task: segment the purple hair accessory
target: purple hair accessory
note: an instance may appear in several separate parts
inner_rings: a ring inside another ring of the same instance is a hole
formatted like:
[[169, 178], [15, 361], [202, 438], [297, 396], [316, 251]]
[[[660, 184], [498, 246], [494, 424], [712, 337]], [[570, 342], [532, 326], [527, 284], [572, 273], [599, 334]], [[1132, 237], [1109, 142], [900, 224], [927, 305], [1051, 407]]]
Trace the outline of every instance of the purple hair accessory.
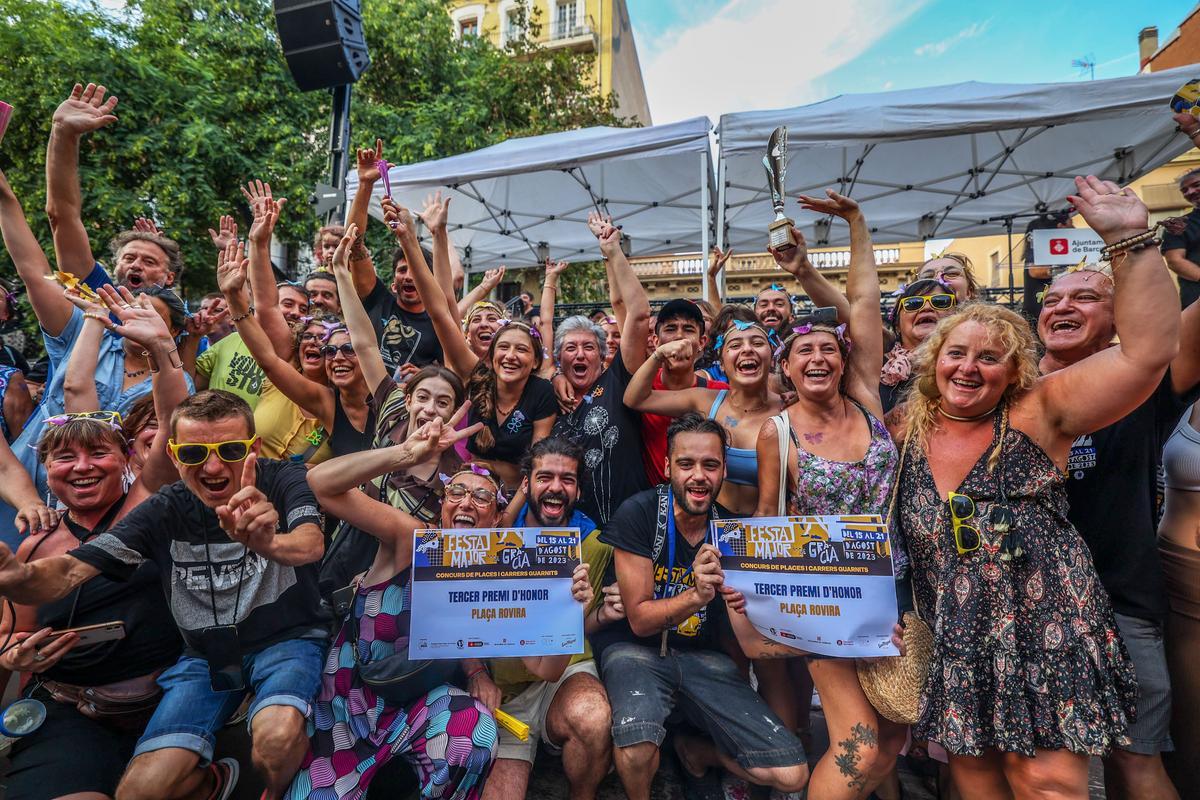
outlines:
[[340, 322], [332, 322], [323, 320], [318, 323], [324, 328], [324, 333], [321, 340], [323, 342], [327, 342], [331, 339], [332, 335], [340, 330], [347, 330], [345, 325]]
[[315, 318], [311, 315], [300, 316], [299, 320], [301, 323], [306, 324], [310, 322]]
[[491, 472], [487, 469], [478, 465], [477, 463], [472, 462], [467, 465], [472, 473], [485, 478], [494, 479]]
[[939, 274], [935, 279], [937, 283], [941, 285], [945, 289], [953, 291], [953, 287]]
[[439, 472], [438, 475], [439, 478], [444, 484], [448, 482], [452, 479], [452, 476], [441, 472]]
[[391, 164], [383, 158], [376, 162], [376, 166], [379, 171], [384, 187], [384, 197], [391, 198], [392, 194], [389, 171]]
[[907, 290], [908, 284], [906, 283], [900, 283], [898, 287], [895, 291], [891, 293], [891, 296], [896, 297], [900, 297]]

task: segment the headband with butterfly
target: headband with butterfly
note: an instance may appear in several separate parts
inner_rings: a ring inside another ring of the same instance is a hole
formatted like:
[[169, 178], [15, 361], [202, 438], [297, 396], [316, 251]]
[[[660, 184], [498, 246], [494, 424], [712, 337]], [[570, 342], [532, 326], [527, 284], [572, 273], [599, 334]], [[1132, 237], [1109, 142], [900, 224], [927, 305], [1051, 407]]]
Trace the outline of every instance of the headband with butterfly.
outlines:
[[443, 473], [439, 473], [439, 477], [445, 485], [449, 485], [457, 476], [468, 472], [484, 478], [493, 484], [496, 490], [497, 500], [498, 504], [502, 506], [507, 503], [507, 499], [503, 493], [500, 481], [490, 470], [477, 464], [472, 462], [463, 465], [463, 467], [451, 475]]
[[717, 353], [721, 352], [726, 341], [726, 336], [735, 329], [739, 332], [752, 328], [756, 328], [763, 332], [769, 339], [771, 334], [764, 325], [756, 321], [752, 322], [735, 319], [734, 318], [724, 332], [717, 336], [714, 344], [714, 348]]
[[815, 332], [825, 332], [835, 336], [844, 354], [849, 352], [852, 344], [844, 334], [848, 326], [844, 323], [835, 326], [819, 323], [806, 323], [801, 325], [793, 326], [788, 335], [774, 351], [774, 358], [777, 362], [789, 348], [796, 338]]
[[512, 325], [528, 332], [531, 337], [537, 341], [540, 345], [542, 341], [541, 335], [537, 327], [528, 324], [520, 321], [505, 318], [498, 323], [501, 328]]

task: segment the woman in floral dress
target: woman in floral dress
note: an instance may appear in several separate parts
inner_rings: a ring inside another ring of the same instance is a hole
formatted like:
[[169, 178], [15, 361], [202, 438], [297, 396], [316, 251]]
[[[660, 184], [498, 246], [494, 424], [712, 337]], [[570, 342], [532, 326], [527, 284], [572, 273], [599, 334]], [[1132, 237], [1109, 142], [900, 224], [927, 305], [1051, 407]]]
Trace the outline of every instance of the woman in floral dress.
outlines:
[[[1073, 204], [1112, 250], [1116, 324], [1122, 343], [1056, 372], [1039, 378], [1034, 338], [1022, 317], [1001, 307], [975, 304], [942, 321], [918, 353], [915, 385], [906, 405], [898, 496], [899, 530], [911, 558], [918, 610], [934, 630], [935, 648], [913, 737], [939, 742], [949, 753], [952, 776], [964, 798], [1087, 798], [1088, 759], [1125, 740], [1127, 719], [1135, 713], [1136, 688], [1132, 667], [1085, 544], [1067, 520], [1063, 470], [1074, 438], [1123, 418], [1153, 393], [1178, 346], [1177, 292], [1156, 246], [1132, 247], [1147, 238], [1148, 212], [1130, 191], [1090, 177], [1077, 179]], [[1096, 280], [1113, 280], [1097, 271]]]

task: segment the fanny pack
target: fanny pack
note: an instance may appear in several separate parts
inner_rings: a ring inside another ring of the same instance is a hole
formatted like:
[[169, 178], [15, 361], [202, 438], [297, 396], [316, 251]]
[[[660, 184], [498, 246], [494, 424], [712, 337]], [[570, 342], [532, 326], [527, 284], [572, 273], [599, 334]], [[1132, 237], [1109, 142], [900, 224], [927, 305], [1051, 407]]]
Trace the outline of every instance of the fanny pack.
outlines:
[[80, 713], [89, 718], [123, 730], [141, 730], [149, 720], [164, 693], [156, 680], [165, 671], [160, 669], [150, 674], [99, 686], [79, 686], [52, 680], [44, 680], [40, 684], [56, 701], [76, 707]]

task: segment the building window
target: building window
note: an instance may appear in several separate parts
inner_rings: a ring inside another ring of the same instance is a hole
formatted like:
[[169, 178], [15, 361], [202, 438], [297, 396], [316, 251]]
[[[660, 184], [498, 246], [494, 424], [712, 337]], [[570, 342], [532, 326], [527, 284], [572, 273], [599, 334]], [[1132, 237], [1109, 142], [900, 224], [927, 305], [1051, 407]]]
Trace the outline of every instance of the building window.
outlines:
[[484, 4], [473, 4], [454, 9], [450, 14], [454, 24], [453, 32], [456, 38], [478, 37], [481, 33], [481, 23], [484, 16], [485, 8]]
[[459, 21], [459, 37], [464, 38], [474, 36], [478, 36], [479, 31], [478, 18], [474, 17], [466, 18]]
[[577, 34], [579, 25], [578, 9], [576, 0], [557, 0], [555, 8], [554, 28], [552, 38], [557, 39], [569, 38]]
[[500, 3], [499, 12], [501, 23], [501, 44], [506, 45], [510, 42], [520, 40], [525, 32], [522, 23], [522, 5], [526, 5], [525, 14], [530, 13], [527, 4], [516, 0], [505, 0]]

